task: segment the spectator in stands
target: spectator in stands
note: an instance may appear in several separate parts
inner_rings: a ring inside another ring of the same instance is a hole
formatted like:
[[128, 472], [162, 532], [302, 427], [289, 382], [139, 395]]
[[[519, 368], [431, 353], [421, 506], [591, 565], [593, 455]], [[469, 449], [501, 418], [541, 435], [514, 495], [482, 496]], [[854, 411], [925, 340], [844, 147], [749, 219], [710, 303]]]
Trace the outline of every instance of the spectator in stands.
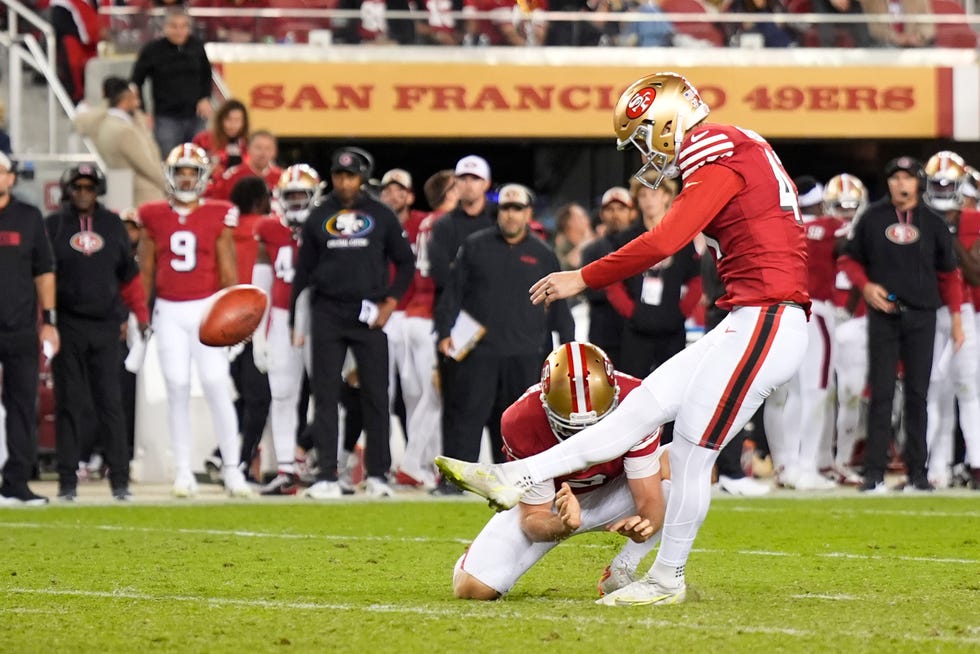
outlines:
[[[589, 21], [553, 21], [549, 27], [547, 44], [569, 46], [592, 46], [609, 45], [614, 42], [619, 32], [619, 22], [596, 18]], [[606, 13], [622, 10], [621, 0], [550, 0], [549, 5], [551, 11], [591, 13]]]
[[389, 19], [386, 11], [408, 11], [415, 8], [415, 3], [407, 0], [341, 0], [338, 9], [359, 10], [360, 19], [347, 21], [344, 28], [335, 30], [335, 37], [341, 42], [381, 45], [410, 45], [415, 43], [415, 21], [408, 19]]
[[620, 44], [641, 47], [668, 47], [672, 45], [674, 32], [673, 24], [669, 21], [653, 19], [656, 15], [664, 13], [659, 0], [638, 0], [630, 3], [629, 12], [643, 15], [651, 19], [640, 22], [629, 22], [623, 24]]
[[728, 34], [729, 44], [734, 46], [745, 45], [741, 37], [746, 34], [756, 34], [762, 37], [764, 47], [788, 47], [797, 45], [798, 37], [796, 33], [785, 24], [778, 24], [772, 21], [771, 15], [788, 13], [782, 0], [732, 0], [725, 10], [730, 13], [752, 13], [759, 14], [759, 20], [754, 22], [734, 23], [724, 23]]
[[[870, 47], [872, 43], [867, 23], [818, 23], [817, 28], [820, 47], [834, 47], [837, 43], [838, 32], [845, 32], [849, 34], [856, 47]], [[812, 0], [812, 9], [813, 13], [847, 15], [859, 15], [863, 14], [860, 0]]]
[[274, 135], [265, 130], [255, 131], [250, 135], [244, 161], [240, 164], [227, 169], [220, 177], [212, 182], [205, 194], [208, 198], [229, 199], [232, 189], [238, 181], [246, 177], [258, 177], [264, 180], [270, 192], [274, 189], [283, 171], [274, 163], [277, 156], [277, 141]]
[[139, 97], [135, 90], [125, 79], [118, 77], [107, 77], [103, 82], [103, 93], [108, 106], [90, 109], [79, 113], [75, 120], [75, 126], [80, 134], [91, 139], [96, 149], [109, 170], [126, 169], [133, 171], [132, 205], [137, 206], [150, 201], [163, 200], [166, 194], [166, 184], [160, 162], [161, 157], [156, 143], [146, 127], [139, 104]]
[[426, 2], [426, 19], [415, 21], [415, 29], [418, 43], [425, 45], [444, 45], [457, 46], [462, 43], [463, 35], [460, 25], [449, 13], [462, 11], [463, 0], [445, 0], [441, 2]]
[[548, 25], [541, 12], [549, 10], [547, 0], [528, 0], [519, 4], [508, 0], [464, 0], [464, 11], [475, 12], [490, 12], [494, 16], [489, 19], [468, 19], [463, 44], [468, 45], [510, 45], [514, 46], [537, 45], [546, 43]]
[[86, 63], [97, 55], [97, 49], [103, 30], [109, 27], [100, 20], [96, 0], [52, 0], [50, 19], [57, 43], [57, 69], [58, 76], [73, 102], [77, 104], [83, 99], [85, 91], [84, 77]]
[[215, 112], [209, 129], [198, 132], [194, 137], [192, 142], [200, 147], [204, 148], [213, 164], [212, 179], [218, 179], [227, 169], [241, 164], [249, 141], [249, 120], [247, 108], [241, 101], [232, 98], [225, 101]]
[[191, 19], [182, 8], [173, 8], [167, 13], [164, 25], [164, 36], [148, 43], [140, 51], [130, 76], [139, 91], [148, 78], [152, 82], [153, 116], [153, 132], [161, 152], [169, 152], [179, 144], [191, 141], [196, 133], [204, 129], [204, 122], [210, 118], [213, 112], [210, 98], [212, 69], [202, 42], [191, 34]]
[[577, 203], [568, 203], [559, 208], [556, 215], [557, 233], [555, 239], [555, 251], [563, 270], [577, 269], [581, 266], [582, 248], [595, 238], [591, 220], [585, 209]]
[[935, 41], [936, 27], [934, 23], [917, 23], [905, 22], [901, 17], [910, 14], [931, 14], [931, 6], [929, 0], [862, 0], [864, 13], [870, 15], [892, 15], [895, 20], [891, 23], [883, 22], [871, 22], [868, 27], [871, 39], [879, 46], [892, 47], [923, 47], [931, 45]]
[[[260, 18], [255, 15], [230, 15], [226, 14], [219, 17], [204, 18], [206, 36], [207, 40], [232, 43], [248, 43], [259, 42], [257, 37], [262, 22], [267, 19]], [[269, 2], [265, 0], [195, 0], [194, 7], [208, 7], [237, 10], [259, 10], [269, 8]]]

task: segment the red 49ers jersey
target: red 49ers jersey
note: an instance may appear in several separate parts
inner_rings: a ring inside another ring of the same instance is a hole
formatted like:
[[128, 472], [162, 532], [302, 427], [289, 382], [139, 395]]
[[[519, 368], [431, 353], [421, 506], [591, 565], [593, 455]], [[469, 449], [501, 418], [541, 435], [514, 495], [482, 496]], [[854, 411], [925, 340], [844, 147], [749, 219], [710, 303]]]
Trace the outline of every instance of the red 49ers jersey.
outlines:
[[257, 257], [258, 244], [255, 237], [255, 229], [264, 216], [260, 214], [247, 214], [239, 216], [239, 224], [235, 227], [233, 235], [235, 244], [238, 283], [251, 284], [252, 271]]
[[718, 272], [728, 291], [716, 304], [726, 310], [739, 305], [756, 306], [791, 301], [806, 305], [810, 301], [807, 292], [807, 265], [805, 235], [799, 220], [796, 189], [770, 145], [756, 133], [729, 125], [703, 124], [687, 134], [677, 156], [677, 163], [685, 180], [695, 171], [708, 164], [726, 166], [744, 179], [745, 186], [711, 221], [703, 231], [716, 255]]
[[[416, 255], [416, 242], [421, 224], [428, 214], [422, 211], [410, 210], [408, 219], [402, 226], [408, 241], [413, 251]], [[410, 302], [415, 291], [414, 280], [396, 306], [396, 310], [404, 311]], [[395, 275], [395, 268], [392, 263], [389, 267], [392, 280]]]
[[276, 216], [268, 216], [258, 223], [255, 230], [255, 239], [265, 245], [274, 274], [271, 296], [271, 307], [289, 310], [290, 305], [291, 284], [295, 273], [294, 269], [296, 254], [298, 250], [298, 233], [287, 226]]
[[[975, 243], [980, 236], [980, 210], [974, 209], [963, 209], [960, 215], [959, 224], [957, 235], [960, 241], [968, 251]], [[968, 298], [972, 299], [975, 308], [980, 309], [980, 287], [974, 287], [967, 285], [964, 279], [964, 301]]]
[[282, 174], [282, 169], [272, 164], [264, 174], [251, 168], [247, 161], [227, 169], [218, 178], [212, 178], [211, 183], [205, 193], [205, 197], [223, 200], [229, 200], [231, 192], [237, 182], [248, 177], [259, 177], [263, 179], [270, 190], [274, 189]]
[[443, 214], [434, 212], [425, 216], [419, 225], [418, 230], [413, 246], [416, 257], [416, 267], [411, 289], [410, 297], [405, 309], [407, 316], [411, 317], [432, 318], [435, 293], [435, 283], [431, 276], [431, 265], [429, 260], [428, 247], [433, 226]]
[[834, 252], [836, 241], [836, 234], [844, 225], [843, 221], [838, 218], [827, 216], [821, 216], [805, 222], [808, 264], [809, 294], [812, 300], [828, 301], [832, 299], [836, 272], [836, 259]]
[[[558, 440], [551, 428], [542, 404], [540, 384], [535, 384], [505, 411], [501, 420], [501, 429], [505, 453], [512, 459], [522, 459], [542, 452], [558, 444]], [[575, 494], [587, 492], [603, 486], [624, 472], [623, 459], [650, 456], [659, 446], [659, 431], [648, 437], [641, 447], [629, 451], [622, 457], [556, 478], [554, 482], [556, 493], [562, 482], [567, 482]], [[620, 401], [641, 384], [641, 380], [617, 371], [615, 376], [620, 389]]]
[[216, 292], [220, 288], [217, 265], [216, 244], [219, 236], [225, 228], [234, 228], [238, 222], [238, 209], [230, 203], [216, 200], [202, 200], [197, 208], [182, 216], [166, 201], [157, 201], [146, 203], [139, 208], [139, 216], [146, 233], [154, 242], [156, 261], [155, 289], [157, 297], [172, 301], [185, 301], [205, 298]]

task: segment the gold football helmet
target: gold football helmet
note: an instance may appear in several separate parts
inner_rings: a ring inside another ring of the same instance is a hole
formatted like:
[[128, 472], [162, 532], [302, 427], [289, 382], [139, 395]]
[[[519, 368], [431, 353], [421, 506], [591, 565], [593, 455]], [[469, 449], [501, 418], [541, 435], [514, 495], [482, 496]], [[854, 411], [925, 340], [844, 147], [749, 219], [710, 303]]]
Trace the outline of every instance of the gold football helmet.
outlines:
[[[167, 156], [163, 163], [164, 174], [168, 187], [168, 193], [181, 202], [192, 202], [201, 197], [207, 185], [212, 169], [212, 164], [205, 150], [191, 143], [184, 143], [172, 149]], [[180, 169], [195, 169], [196, 177], [180, 173]]]
[[551, 353], [543, 364], [541, 375], [541, 401], [550, 424], [557, 438], [561, 440], [600, 420], [618, 405], [620, 389], [616, 381], [612, 362], [600, 348], [589, 343], [570, 342], [560, 346]]
[[313, 207], [319, 202], [324, 185], [316, 171], [310, 166], [306, 164], [295, 164], [284, 170], [274, 189], [274, 197], [287, 223], [294, 226], [304, 223]]
[[960, 185], [966, 175], [966, 166], [962, 158], [953, 151], [940, 151], [930, 157], [925, 166], [926, 179], [924, 197], [925, 202], [934, 209], [941, 211], [955, 210], [961, 207], [962, 200], [960, 193]]
[[634, 82], [621, 95], [614, 112], [614, 128], [617, 138], [617, 148], [622, 151], [631, 143], [640, 151], [645, 163], [634, 175], [637, 180], [655, 190], [664, 178], [675, 178], [679, 173], [674, 161], [686, 133], [706, 118], [711, 110], [687, 79], [677, 73], [663, 72], [646, 76]]
[[823, 198], [824, 210], [828, 215], [849, 220], [862, 210], [867, 203], [868, 193], [866, 188], [859, 178], [846, 173], [842, 173], [831, 178], [824, 187]]

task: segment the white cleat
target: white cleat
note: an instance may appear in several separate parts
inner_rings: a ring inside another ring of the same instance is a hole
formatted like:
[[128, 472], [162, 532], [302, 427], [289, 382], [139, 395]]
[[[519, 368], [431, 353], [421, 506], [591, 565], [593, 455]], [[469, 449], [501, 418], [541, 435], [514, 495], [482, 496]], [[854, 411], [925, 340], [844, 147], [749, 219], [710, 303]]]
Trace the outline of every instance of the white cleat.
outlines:
[[377, 477], [368, 477], [365, 482], [364, 487], [364, 493], [369, 497], [374, 497], [378, 498], [385, 497], [390, 497], [394, 496], [394, 492], [384, 479]]
[[634, 573], [624, 567], [620, 566], [613, 567], [611, 564], [605, 568], [601, 577], [598, 583], [598, 588], [599, 598], [603, 597], [629, 585], [635, 581]]
[[325, 500], [340, 499], [343, 494], [340, 484], [335, 481], [318, 481], [303, 492], [304, 497], [315, 500]]
[[732, 478], [721, 474], [718, 479], [718, 487], [723, 491], [735, 496], [741, 496], [750, 497], [766, 495], [770, 492], [771, 488], [769, 484], [757, 481], [747, 476], [737, 479]]
[[446, 480], [464, 490], [469, 491], [488, 499], [490, 507], [498, 511], [508, 510], [518, 504], [526, 489], [531, 485], [529, 479], [524, 487], [510, 483], [502, 473], [500, 466], [467, 462], [439, 455], [434, 461]]
[[686, 596], [686, 585], [675, 588], [668, 588], [646, 578], [634, 582], [612, 593], [608, 594], [596, 601], [597, 604], [609, 606], [635, 606], [675, 604], [683, 602]]
[[195, 496], [198, 490], [196, 480], [190, 475], [180, 475], [174, 482], [172, 489], [173, 496], [177, 498], [187, 498]]
[[833, 490], [838, 487], [835, 482], [823, 476], [816, 472], [805, 472], [800, 474], [799, 478], [797, 479], [795, 489], [803, 491], [816, 491]]
[[253, 497], [253, 492], [246, 481], [243, 472], [236, 466], [225, 466], [222, 472], [223, 482], [227, 493], [230, 497], [245, 498]]

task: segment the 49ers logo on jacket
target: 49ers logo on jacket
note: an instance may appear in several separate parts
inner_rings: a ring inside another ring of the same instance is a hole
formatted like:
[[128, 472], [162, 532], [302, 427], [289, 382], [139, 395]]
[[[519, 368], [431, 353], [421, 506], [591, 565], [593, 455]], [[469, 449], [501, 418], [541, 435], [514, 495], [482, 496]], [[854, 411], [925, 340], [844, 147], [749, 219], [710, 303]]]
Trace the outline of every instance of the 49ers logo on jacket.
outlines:
[[920, 237], [920, 233], [917, 227], [911, 224], [899, 222], [888, 226], [885, 231], [886, 238], [893, 243], [900, 245], [912, 244], [918, 241]]
[[647, 87], [635, 93], [629, 101], [625, 112], [627, 117], [632, 120], [640, 117], [648, 110], [653, 103], [656, 97], [656, 90], [650, 87]]
[[82, 231], [73, 235], [69, 241], [71, 247], [77, 251], [90, 256], [104, 248], [104, 240], [98, 233], [90, 231]]
[[324, 231], [333, 238], [327, 243], [327, 248], [362, 248], [368, 245], [367, 235], [374, 229], [375, 221], [371, 216], [353, 211], [342, 211], [328, 218], [323, 225]]

